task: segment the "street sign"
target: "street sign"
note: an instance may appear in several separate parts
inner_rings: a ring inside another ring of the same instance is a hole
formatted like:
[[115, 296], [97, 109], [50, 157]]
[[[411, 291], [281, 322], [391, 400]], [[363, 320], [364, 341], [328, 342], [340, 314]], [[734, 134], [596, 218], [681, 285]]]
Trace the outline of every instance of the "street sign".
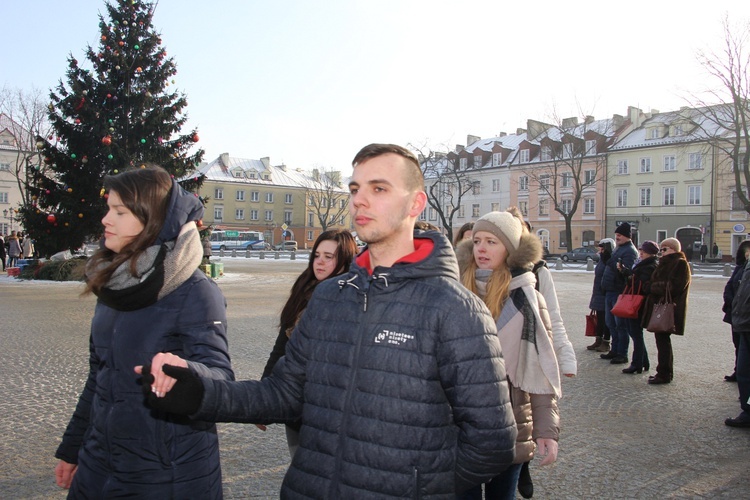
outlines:
[[225, 231], [225, 237], [233, 238], [237, 238], [239, 235], [239, 231], [230, 230], [226, 230], [228, 231]]

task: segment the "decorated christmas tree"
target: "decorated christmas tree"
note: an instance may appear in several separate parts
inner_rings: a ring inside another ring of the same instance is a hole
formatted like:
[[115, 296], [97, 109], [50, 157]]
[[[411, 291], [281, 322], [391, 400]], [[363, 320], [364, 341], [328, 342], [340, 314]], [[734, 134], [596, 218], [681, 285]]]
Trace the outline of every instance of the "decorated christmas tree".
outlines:
[[204, 178], [190, 176], [203, 157], [203, 150], [189, 152], [199, 138], [196, 129], [184, 134], [179, 133], [188, 118], [184, 111], [187, 104], [186, 96], [174, 90], [176, 66], [163, 47], [162, 42], [152, 23], [155, 5], [138, 0], [117, 0], [106, 4], [107, 20], [100, 14], [100, 40], [98, 50], [89, 46], [86, 51], [87, 64], [83, 67], [71, 54], [67, 74], [67, 86], [62, 80], [50, 94], [49, 117], [54, 132], [46, 137], [38, 137], [36, 145], [41, 153], [41, 164], [29, 166], [28, 180], [29, 203], [21, 208], [19, 215], [24, 227], [35, 242], [40, 255], [47, 256], [62, 250], [79, 248], [87, 241], [97, 238], [102, 234], [101, 220], [106, 212], [106, 202], [102, 193], [103, 178], [107, 175], [153, 163], [165, 168], [189, 190], [195, 190]]

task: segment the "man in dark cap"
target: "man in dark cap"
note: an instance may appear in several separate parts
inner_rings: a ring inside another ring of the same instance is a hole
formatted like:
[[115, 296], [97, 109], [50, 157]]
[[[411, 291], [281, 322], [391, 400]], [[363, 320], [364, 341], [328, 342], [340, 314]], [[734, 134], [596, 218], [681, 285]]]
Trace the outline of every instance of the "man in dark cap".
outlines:
[[626, 285], [626, 277], [618, 268], [618, 262], [624, 269], [631, 270], [638, 254], [636, 249], [631, 240], [631, 227], [629, 223], [623, 222], [615, 229], [615, 238], [616, 246], [611, 258], [607, 262], [602, 279], [602, 289], [605, 294], [605, 320], [611, 334], [611, 350], [607, 353], [601, 355], [601, 359], [609, 359], [612, 364], [623, 364], [628, 362], [629, 332], [629, 323], [627, 319], [615, 316], [610, 312], [617, 300], [618, 296], [623, 292]]

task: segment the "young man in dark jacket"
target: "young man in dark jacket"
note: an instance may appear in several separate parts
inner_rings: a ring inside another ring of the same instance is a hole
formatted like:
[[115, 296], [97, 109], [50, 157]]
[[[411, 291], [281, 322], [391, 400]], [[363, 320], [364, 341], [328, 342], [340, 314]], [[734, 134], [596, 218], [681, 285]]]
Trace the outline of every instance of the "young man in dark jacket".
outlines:
[[[456, 495], [497, 475], [512, 463], [517, 431], [510, 402], [503, 358], [493, 319], [483, 302], [460, 285], [457, 261], [450, 242], [437, 231], [413, 231], [415, 222], [427, 203], [418, 158], [402, 147], [375, 143], [362, 149], [355, 158], [350, 188], [350, 211], [358, 236], [369, 245], [346, 273], [317, 287], [288, 344], [286, 354], [266, 379], [228, 384], [195, 376], [191, 371], [164, 366], [163, 370], [178, 381], [167, 397], [149, 397], [152, 406], [203, 420], [241, 422], [285, 422], [301, 416], [300, 445], [282, 485], [281, 498], [435, 498], [454, 499]], [[154, 387], [158, 394], [170, 388], [173, 380], [157, 372]]]
[[746, 265], [738, 288], [732, 303], [732, 328], [737, 331], [739, 338], [739, 346], [737, 350], [736, 373], [736, 379], [738, 384], [741, 412], [736, 418], [726, 418], [725, 424], [733, 427], [750, 428], [750, 269], [750, 260]]
[[626, 277], [619, 271], [618, 264], [623, 268], [631, 269], [637, 256], [637, 251], [631, 240], [631, 227], [629, 223], [624, 222], [615, 229], [615, 237], [616, 247], [604, 270], [601, 287], [605, 294], [605, 319], [611, 335], [611, 351], [601, 355], [601, 359], [609, 359], [612, 364], [623, 364], [628, 362], [629, 332], [630, 323], [626, 319], [615, 316], [610, 312], [617, 300], [618, 296], [623, 292], [626, 285]]

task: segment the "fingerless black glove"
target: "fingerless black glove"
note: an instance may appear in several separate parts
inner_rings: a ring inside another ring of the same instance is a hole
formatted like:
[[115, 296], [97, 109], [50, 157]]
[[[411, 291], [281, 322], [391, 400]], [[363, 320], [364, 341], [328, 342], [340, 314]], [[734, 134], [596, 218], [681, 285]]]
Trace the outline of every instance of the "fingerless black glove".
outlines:
[[186, 368], [165, 364], [161, 367], [165, 374], [176, 379], [176, 382], [170, 391], [163, 397], [159, 398], [152, 391], [151, 386], [154, 380], [150, 365], [144, 365], [142, 371], [142, 385], [147, 404], [153, 409], [179, 415], [190, 415], [196, 413], [200, 407], [204, 394], [204, 387], [200, 377], [196, 375]]

